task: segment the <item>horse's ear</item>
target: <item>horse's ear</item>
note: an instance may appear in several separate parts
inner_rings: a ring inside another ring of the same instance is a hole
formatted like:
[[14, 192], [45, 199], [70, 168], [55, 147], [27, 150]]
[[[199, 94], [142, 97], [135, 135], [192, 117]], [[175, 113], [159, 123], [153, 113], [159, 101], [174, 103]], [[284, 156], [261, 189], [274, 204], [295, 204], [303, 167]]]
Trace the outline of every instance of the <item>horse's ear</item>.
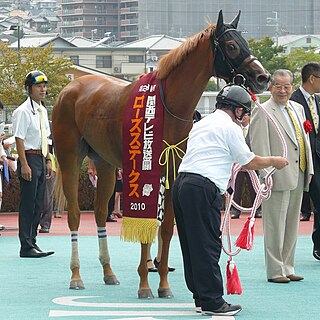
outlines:
[[218, 34], [222, 33], [224, 24], [223, 21], [223, 15], [222, 10], [219, 11], [218, 20], [216, 26], [216, 33]]
[[238, 24], [241, 12], [241, 11], [240, 9], [238, 14], [230, 24], [234, 29], [237, 29]]

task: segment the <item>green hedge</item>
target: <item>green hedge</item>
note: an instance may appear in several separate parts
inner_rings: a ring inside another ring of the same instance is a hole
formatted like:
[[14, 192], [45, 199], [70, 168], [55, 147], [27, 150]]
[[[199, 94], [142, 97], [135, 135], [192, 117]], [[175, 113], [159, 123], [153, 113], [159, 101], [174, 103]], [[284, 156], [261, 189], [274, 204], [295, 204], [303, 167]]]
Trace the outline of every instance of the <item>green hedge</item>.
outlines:
[[[19, 181], [17, 174], [17, 172], [10, 172], [11, 176], [10, 179], [10, 183], [3, 182], [3, 198], [1, 212], [18, 212], [19, 208], [19, 200], [20, 196]], [[93, 204], [95, 192], [95, 188], [93, 187], [88, 177], [87, 168], [87, 161], [85, 160], [82, 166], [80, 174], [79, 183], [79, 202], [80, 210], [89, 211], [93, 210]]]

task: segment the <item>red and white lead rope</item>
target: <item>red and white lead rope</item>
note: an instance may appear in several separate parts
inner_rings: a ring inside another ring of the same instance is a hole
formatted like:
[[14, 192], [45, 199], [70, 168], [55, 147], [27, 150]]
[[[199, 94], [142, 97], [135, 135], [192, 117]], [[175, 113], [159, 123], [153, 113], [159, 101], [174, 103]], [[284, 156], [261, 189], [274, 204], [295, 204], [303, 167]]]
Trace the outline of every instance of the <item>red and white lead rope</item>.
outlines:
[[[260, 183], [258, 176], [254, 170], [247, 170], [237, 163], [236, 162], [233, 166], [231, 178], [229, 182], [227, 190], [231, 191], [225, 193], [226, 202], [225, 205], [225, 212], [221, 223], [222, 241], [222, 247], [224, 251], [229, 257], [227, 264], [227, 294], [242, 294], [242, 289], [237, 270], [234, 262], [233, 257], [239, 253], [242, 249], [251, 250], [253, 246], [254, 227], [256, 210], [260, 207], [262, 201], [270, 198], [273, 184], [272, 175], [277, 169], [273, 167], [270, 171], [263, 169], [266, 174], [264, 178], [264, 182]], [[241, 171], [245, 171], [249, 174], [256, 196], [252, 208], [245, 208], [236, 203], [233, 199], [235, 187], [235, 183], [237, 175]], [[231, 238], [230, 211], [232, 205], [239, 210], [250, 214], [242, 231], [236, 241], [237, 248], [233, 250]], [[283, 147], [283, 157], [287, 158], [287, 148], [286, 143], [278, 125], [269, 113], [259, 103], [256, 97], [253, 93], [249, 92], [256, 106], [259, 107], [274, 127], [278, 135]], [[225, 246], [223, 240], [225, 235], [227, 239], [227, 246]]]

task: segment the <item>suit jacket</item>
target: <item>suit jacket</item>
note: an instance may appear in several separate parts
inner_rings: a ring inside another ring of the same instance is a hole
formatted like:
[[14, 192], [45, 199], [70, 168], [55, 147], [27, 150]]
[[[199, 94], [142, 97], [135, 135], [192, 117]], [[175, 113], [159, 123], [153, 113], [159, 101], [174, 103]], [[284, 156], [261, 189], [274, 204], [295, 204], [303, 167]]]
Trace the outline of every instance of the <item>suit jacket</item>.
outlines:
[[[313, 158], [313, 161], [320, 161], [320, 128], [319, 124], [320, 122], [319, 120], [318, 127], [318, 134], [316, 134], [315, 130], [313, 125], [313, 129], [309, 134], [311, 146]], [[303, 106], [305, 112], [306, 118], [307, 119], [313, 124], [313, 120], [311, 114], [308, 103], [305, 98], [301, 90], [297, 89], [298, 90], [294, 91], [290, 99], [290, 100], [295, 101], [299, 103]], [[318, 114], [320, 117], [320, 97], [317, 95], [315, 95], [316, 106], [317, 108]]]
[[[299, 152], [298, 143], [294, 134], [284, 114], [273, 98], [272, 96], [269, 100], [262, 104], [266, 111], [270, 114], [277, 124], [282, 134], [287, 145], [287, 157], [289, 165], [281, 170], [276, 170], [272, 176], [273, 178], [273, 191], [284, 191], [296, 189], [299, 175]], [[255, 107], [252, 113], [250, 125], [250, 143], [252, 151], [256, 154], [262, 156], [283, 156], [283, 149], [281, 141], [276, 130], [273, 125], [262, 111], [257, 107]], [[302, 128], [302, 134], [305, 144], [307, 167], [305, 173], [304, 186], [304, 190], [308, 190], [310, 181], [313, 173], [313, 166], [309, 135], [308, 136]], [[296, 112], [300, 126], [303, 128], [303, 122], [306, 120], [303, 107], [296, 102], [290, 101], [290, 104]], [[266, 174], [261, 171], [260, 173], [262, 177]]]

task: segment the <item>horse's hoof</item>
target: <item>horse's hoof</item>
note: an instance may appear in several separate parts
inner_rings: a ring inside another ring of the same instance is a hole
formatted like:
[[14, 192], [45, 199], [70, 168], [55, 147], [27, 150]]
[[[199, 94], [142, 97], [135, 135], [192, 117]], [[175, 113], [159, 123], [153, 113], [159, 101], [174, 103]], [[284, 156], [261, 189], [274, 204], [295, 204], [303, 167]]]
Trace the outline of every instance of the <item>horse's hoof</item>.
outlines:
[[105, 275], [104, 277], [104, 281], [106, 285], [119, 285], [120, 283], [115, 275]]
[[85, 289], [84, 285], [82, 280], [81, 279], [79, 280], [72, 280], [70, 281], [70, 285], [69, 289], [80, 290]]
[[152, 289], [139, 289], [138, 292], [138, 298], [141, 299], [154, 299], [154, 296], [151, 290]]
[[161, 298], [165, 298], [170, 299], [174, 297], [174, 296], [170, 288], [159, 288], [158, 291], [158, 297]]

